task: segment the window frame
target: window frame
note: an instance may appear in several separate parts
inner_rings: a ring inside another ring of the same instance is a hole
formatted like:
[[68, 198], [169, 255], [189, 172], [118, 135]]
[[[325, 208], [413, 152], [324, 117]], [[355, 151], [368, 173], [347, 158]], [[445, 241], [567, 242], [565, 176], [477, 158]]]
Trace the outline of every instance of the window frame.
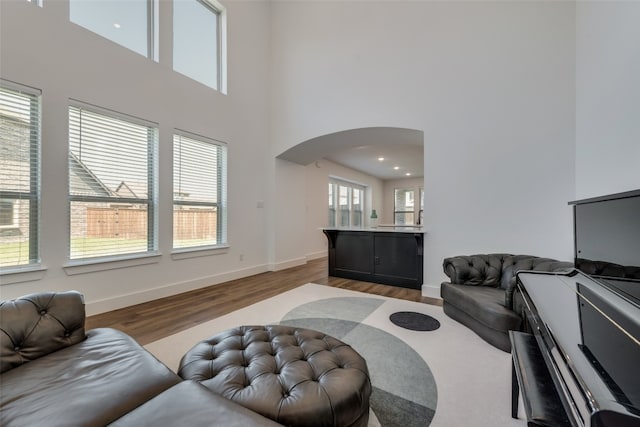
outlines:
[[227, 14], [226, 9], [218, 0], [192, 0], [199, 3], [206, 9], [214, 14], [216, 18], [217, 29], [216, 34], [216, 49], [217, 53], [216, 62], [216, 68], [217, 78], [215, 88], [210, 85], [195, 78], [176, 69], [175, 58], [175, 11], [172, 17], [172, 24], [174, 28], [174, 43], [172, 51], [172, 67], [173, 71], [185, 76], [204, 85], [224, 94], [227, 94], [226, 61], [226, 44], [227, 22]]
[[[218, 161], [217, 169], [215, 171], [217, 188], [216, 186], [217, 202], [176, 200], [175, 182], [176, 176], [176, 163], [175, 154], [172, 163], [173, 168], [172, 179], [172, 251], [173, 254], [224, 248], [228, 248], [227, 235], [227, 203], [226, 199], [227, 189], [227, 172], [228, 150], [227, 144], [221, 141], [199, 135], [174, 128], [172, 142], [172, 152], [175, 153], [176, 137], [180, 137], [190, 139], [198, 143], [209, 144], [216, 147], [217, 151]], [[191, 206], [216, 207], [216, 242], [212, 244], [180, 246], [176, 246], [174, 218], [176, 206]]]
[[[329, 177], [328, 185], [328, 222], [327, 226], [339, 228], [342, 227], [364, 227], [365, 216], [364, 215], [366, 203], [367, 186], [362, 184], [336, 177]], [[341, 213], [346, 210], [340, 208], [340, 194], [339, 187], [347, 187], [347, 201], [346, 217], [349, 224], [343, 225], [341, 220]], [[354, 190], [358, 190], [361, 194], [360, 209], [356, 210], [354, 207]], [[358, 213], [360, 225], [354, 225], [354, 219]], [[334, 203], [330, 205], [331, 200]], [[329, 199], [333, 195], [330, 201]]]
[[[28, 259], [27, 263], [8, 265], [0, 268], [1, 273], [10, 273], [27, 269], [40, 268], [40, 216], [41, 194], [41, 163], [42, 129], [42, 91], [37, 89], [0, 79], [0, 88], [30, 98], [29, 112], [29, 192], [0, 190], [0, 200], [13, 202], [14, 224], [15, 224], [15, 202], [21, 200], [28, 201], [29, 211], [28, 220], [29, 240]], [[16, 225], [8, 225], [0, 228], [14, 227]], [[34, 118], [37, 122], [33, 124]]]
[[[394, 188], [394, 225], [400, 225], [398, 226], [407, 225], [415, 225], [416, 221], [415, 206], [416, 206], [415, 189], [411, 188], [401, 187], [403, 188]], [[397, 202], [398, 198], [398, 191], [404, 191], [405, 194], [409, 192], [413, 194], [413, 206], [411, 210], [398, 210], [398, 206]], [[402, 224], [398, 223], [397, 218], [397, 214], [406, 215], [411, 214], [411, 223], [407, 224], [407, 223]]]
[[[70, 167], [67, 173], [68, 182], [67, 197], [67, 261], [64, 267], [70, 267], [88, 264], [94, 264], [139, 258], [152, 257], [158, 255], [158, 213], [157, 204], [158, 182], [158, 161], [159, 125], [153, 122], [101, 107], [70, 99], [68, 107], [68, 117], [67, 124], [71, 124], [71, 108], [80, 109], [109, 118], [123, 121], [147, 128], [147, 165], [146, 169], [147, 189], [147, 199], [125, 197], [91, 196], [71, 195]], [[72, 247], [71, 243], [72, 237], [72, 202], [105, 203], [146, 205], [147, 219], [146, 229], [147, 235], [146, 250], [93, 256], [76, 257], [72, 258]], [[69, 160], [71, 157], [71, 134], [69, 130], [68, 139], [68, 146]]]
[[[146, 4], [146, 24], [147, 28], [146, 41], [146, 51], [144, 55], [141, 52], [119, 42], [110, 37], [106, 36], [83, 24], [75, 21], [71, 19], [72, 0], [68, 0], [69, 6], [69, 22], [79, 26], [97, 35], [131, 51], [157, 62], [159, 61], [159, 32], [158, 28], [159, 16], [159, 0], [143, 0]], [[40, 3], [44, 0], [36, 0]]]

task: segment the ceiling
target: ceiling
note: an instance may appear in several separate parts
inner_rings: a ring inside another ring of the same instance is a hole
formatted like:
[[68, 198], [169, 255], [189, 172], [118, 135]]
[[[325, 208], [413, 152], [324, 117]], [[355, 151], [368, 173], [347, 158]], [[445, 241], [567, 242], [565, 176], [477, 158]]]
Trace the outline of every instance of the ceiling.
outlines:
[[[372, 128], [353, 129], [326, 135], [311, 139], [295, 146], [279, 155], [278, 158], [305, 165], [325, 159], [378, 178], [384, 180], [407, 178], [423, 178], [424, 157], [423, 138], [423, 131], [401, 128], [377, 127]], [[384, 157], [383, 161], [377, 160]]]

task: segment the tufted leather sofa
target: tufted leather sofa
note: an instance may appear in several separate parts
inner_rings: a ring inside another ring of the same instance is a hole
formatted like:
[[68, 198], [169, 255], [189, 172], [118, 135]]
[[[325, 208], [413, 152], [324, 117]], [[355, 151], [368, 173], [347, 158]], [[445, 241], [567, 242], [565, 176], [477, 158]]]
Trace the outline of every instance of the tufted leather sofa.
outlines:
[[228, 426], [276, 426], [280, 425], [225, 399], [215, 395], [197, 383], [184, 381], [127, 335], [117, 330], [104, 328], [84, 332], [85, 312], [83, 295], [75, 291], [40, 293], [0, 302], [0, 425], [4, 427], [21, 426], [104, 426], [114, 422], [119, 426], [167, 426], [178, 425], [201, 426], [221, 425]]
[[573, 263], [527, 255], [497, 254], [486, 254], [482, 255], [458, 256], [444, 259], [442, 268], [451, 281], [442, 283], [441, 290], [444, 312], [450, 317], [458, 321], [471, 329], [487, 342], [504, 351], [510, 352], [511, 347], [508, 335], [508, 330], [520, 330], [522, 323], [521, 313], [522, 301], [521, 296], [514, 293], [516, 289], [516, 272], [526, 270], [549, 271], [565, 271], [573, 268]]

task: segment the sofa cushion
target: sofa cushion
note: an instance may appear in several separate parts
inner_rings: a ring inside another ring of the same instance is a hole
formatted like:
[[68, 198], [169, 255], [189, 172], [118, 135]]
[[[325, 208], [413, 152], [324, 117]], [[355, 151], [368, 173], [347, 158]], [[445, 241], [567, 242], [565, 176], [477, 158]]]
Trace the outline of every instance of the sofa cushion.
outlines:
[[20, 298], [0, 302], [0, 373], [4, 372], [62, 348], [74, 345], [85, 339], [85, 310], [83, 297], [80, 293], [73, 291], [66, 292], [46, 292], [29, 295]]
[[276, 427], [281, 425], [233, 402], [213, 393], [198, 382], [192, 381], [185, 381], [172, 387], [109, 425], [115, 427], [151, 427], [172, 426], [207, 427], [215, 426], [234, 427], [260, 426], [269, 427]]
[[484, 325], [495, 330], [502, 331], [506, 334], [507, 330], [518, 330], [521, 323], [521, 318], [512, 311], [504, 306], [504, 293], [503, 289], [484, 286], [476, 286], [460, 285], [443, 282], [441, 288], [441, 295], [444, 301], [464, 312]]
[[3, 427], [18, 426], [103, 426], [117, 419], [178, 382], [180, 378], [124, 333], [111, 329], [95, 329], [88, 332], [86, 340], [34, 360], [3, 373], [0, 378], [0, 423]]

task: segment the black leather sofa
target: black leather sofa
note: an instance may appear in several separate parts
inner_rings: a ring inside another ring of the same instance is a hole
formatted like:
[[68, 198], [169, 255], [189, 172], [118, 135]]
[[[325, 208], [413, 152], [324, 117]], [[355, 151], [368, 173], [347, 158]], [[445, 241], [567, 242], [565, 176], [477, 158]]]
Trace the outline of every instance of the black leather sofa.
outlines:
[[524, 270], [551, 271], [566, 271], [573, 268], [573, 263], [527, 255], [497, 254], [481, 254], [466, 256], [457, 256], [444, 259], [443, 268], [450, 281], [441, 283], [441, 291], [444, 313], [468, 327], [490, 344], [506, 352], [510, 352], [511, 348], [508, 334], [509, 330], [520, 330], [522, 325], [521, 308], [522, 300], [519, 295], [514, 295], [516, 288], [516, 272]]
[[104, 426], [113, 423], [119, 427], [132, 426], [259, 426], [272, 427], [280, 425], [235, 403], [214, 394], [197, 382], [183, 380], [127, 335], [117, 330], [104, 328], [85, 331], [85, 312], [83, 296], [76, 291], [40, 293], [0, 302], [0, 425], [4, 427], [27, 426]]

